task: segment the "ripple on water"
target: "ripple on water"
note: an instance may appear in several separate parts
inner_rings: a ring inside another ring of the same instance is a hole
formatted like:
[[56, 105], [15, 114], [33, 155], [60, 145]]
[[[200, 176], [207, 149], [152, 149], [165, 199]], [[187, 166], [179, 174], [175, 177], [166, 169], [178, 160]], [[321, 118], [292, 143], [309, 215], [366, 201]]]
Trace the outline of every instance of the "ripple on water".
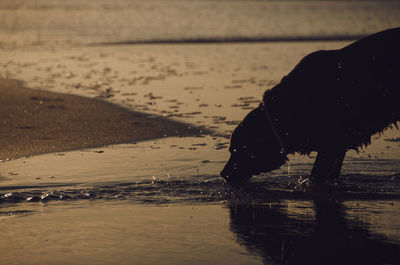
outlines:
[[134, 203], [147, 204], [179, 204], [218, 203], [233, 202], [243, 204], [265, 203], [285, 199], [304, 199], [309, 200], [330, 197], [340, 199], [356, 199], [365, 200], [383, 199], [396, 200], [400, 199], [400, 175], [377, 176], [373, 175], [350, 174], [342, 176], [341, 181], [328, 186], [320, 187], [313, 187], [308, 178], [298, 175], [289, 176], [285, 175], [263, 176], [256, 177], [246, 184], [234, 185], [229, 185], [216, 175], [185, 177], [172, 177], [165, 179], [155, 178], [138, 182], [112, 183], [108, 185], [86, 186], [79, 186], [67, 188], [26, 188], [0, 194], [0, 203], [39, 202], [70, 200], [128, 200]]

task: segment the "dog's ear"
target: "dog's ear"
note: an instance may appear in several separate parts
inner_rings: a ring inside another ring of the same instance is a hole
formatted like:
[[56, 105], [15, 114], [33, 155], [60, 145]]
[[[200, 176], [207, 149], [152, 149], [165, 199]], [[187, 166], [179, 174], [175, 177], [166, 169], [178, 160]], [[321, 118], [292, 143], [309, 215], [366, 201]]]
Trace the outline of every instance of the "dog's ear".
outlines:
[[254, 134], [259, 135], [261, 136], [267, 129], [267, 124], [266, 117], [264, 111], [264, 109], [260, 106], [259, 106], [248, 113], [244, 119], [238, 127], [241, 128], [246, 131], [252, 132], [248, 135]]
[[265, 119], [265, 115], [262, 109], [259, 107], [249, 112], [243, 120], [235, 129], [232, 133], [230, 139], [230, 152], [232, 153], [234, 150], [239, 151], [247, 147], [256, 146], [263, 142], [268, 134], [267, 129], [267, 123]]

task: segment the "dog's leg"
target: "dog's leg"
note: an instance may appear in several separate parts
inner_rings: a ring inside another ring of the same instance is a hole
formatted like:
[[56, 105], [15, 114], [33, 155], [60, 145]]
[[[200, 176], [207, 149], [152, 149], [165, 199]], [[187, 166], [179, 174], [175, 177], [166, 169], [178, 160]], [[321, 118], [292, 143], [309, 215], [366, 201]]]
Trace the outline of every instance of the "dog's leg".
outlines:
[[333, 181], [339, 177], [342, 166], [346, 151], [344, 150], [332, 150], [328, 151], [322, 151], [318, 152], [316, 159], [314, 163], [312, 171], [310, 176], [311, 180], [317, 183], [321, 183], [327, 181]]

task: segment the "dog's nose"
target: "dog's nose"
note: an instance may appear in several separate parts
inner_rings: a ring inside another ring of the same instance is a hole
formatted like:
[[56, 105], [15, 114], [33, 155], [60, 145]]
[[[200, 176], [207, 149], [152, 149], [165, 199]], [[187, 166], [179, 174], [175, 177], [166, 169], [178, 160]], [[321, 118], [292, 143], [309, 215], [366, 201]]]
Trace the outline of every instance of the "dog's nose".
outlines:
[[240, 183], [245, 181], [250, 177], [245, 176], [245, 174], [239, 170], [236, 163], [232, 163], [230, 159], [223, 169], [220, 173], [220, 176], [226, 181], [224, 182], [233, 183]]
[[227, 168], [226, 170], [226, 165], [223, 170], [220, 172], [220, 175], [226, 182], [229, 177], [229, 174]]
[[236, 166], [232, 166], [231, 160], [229, 160], [226, 164], [222, 171], [220, 172], [220, 176], [227, 182], [229, 182], [234, 178]]

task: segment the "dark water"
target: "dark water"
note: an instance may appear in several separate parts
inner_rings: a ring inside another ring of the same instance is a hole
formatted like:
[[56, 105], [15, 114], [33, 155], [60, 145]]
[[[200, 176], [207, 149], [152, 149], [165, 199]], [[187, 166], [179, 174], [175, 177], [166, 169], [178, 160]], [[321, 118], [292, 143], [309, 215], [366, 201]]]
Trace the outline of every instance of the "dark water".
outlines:
[[[179, 209], [185, 209], [191, 216], [193, 211], [185, 208], [194, 206], [204, 212], [217, 208], [219, 212], [229, 214], [222, 221], [234, 236], [235, 242], [245, 249], [246, 255], [241, 257], [239, 264], [252, 264], [250, 257], [258, 257], [265, 264], [397, 264], [400, 257], [400, 229], [398, 222], [400, 215], [400, 175], [388, 176], [345, 175], [341, 184], [328, 190], [313, 190], [303, 179], [299, 181], [299, 176], [291, 176], [297, 181], [287, 181], [287, 176], [276, 176], [274, 182], [258, 179], [244, 186], [228, 186], [215, 176], [147, 181], [135, 183], [121, 183], [108, 186], [77, 187], [60, 189], [50, 192], [46, 189], [30, 187], [0, 195], [0, 218], [18, 217], [30, 219], [40, 213], [45, 221], [57, 217], [57, 212], [71, 212], [62, 208], [75, 203], [72, 209], [82, 209], [92, 217], [97, 217], [95, 224], [109, 215], [117, 215], [121, 220], [125, 220], [127, 213], [134, 209], [133, 205], [150, 207], [151, 212], [140, 216], [149, 222], [148, 218], [159, 218], [158, 225], [170, 226], [174, 219], [164, 213], [161, 218], [156, 212], [167, 207], [170, 214]], [[217, 228], [210, 214], [199, 224], [192, 226], [190, 231], [198, 241], [206, 240], [199, 229], [199, 225], [207, 225], [207, 233]], [[147, 244], [165, 237], [165, 232], [158, 232], [156, 236], [151, 232], [147, 232], [142, 243]], [[216, 260], [223, 263], [224, 257], [209, 253], [203, 255], [206, 260]], [[214, 239], [210, 246], [227, 248], [226, 243]], [[62, 227], [71, 218], [68, 214], [65, 220], [56, 218], [55, 223]], [[32, 209], [39, 201], [49, 213]], [[202, 264], [197, 255], [191, 252], [190, 259], [193, 263]], [[122, 226], [119, 224], [106, 224], [104, 231]], [[124, 254], [129, 248], [136, 249], [134, 245], [120, 245]], [[177, 251], [174, 246], [180, 246], [175, 240], [172, 246], [163, 246], [171, 251]], [[61, 232], [62, 243], [72, 235], [65, 234], [61, 227]], [[122, 206], [123, 211], [111, 214], [111, 210]], [[171, 257], [171, 253], [159, 252], [160, 257]], [[361, 187], [357, 185], [366, 182], [371, 187]], [[141, 224], [142, 229], [147, 230], [147, 225]], [[85, 201], [90, 202], [92, 206], [86, 206]], [[127, 218], [139, 218], [129, 214]], [[152, 259], [142, 258], [145, 263]], [[93, 209], [103, 207], [100, 212]], [[76, 215], [77, 210], [73, 210], [72, 216]], [[390, 182], [390, 188], [383, 189]], [[79, 214], [76, 218], [84, 220]], [[88, 252], [96, 247], [90, 246]], [[40, 224], [40, 219], [33, 222]], [[19, 223], [18, 218], [13, 224]], [[26, 226], [22, 231], [29, 230]], [[48, 244], [43, 244], [45, 250]], [[207, 245], [212, 242], [203, 242]]]
[[[314, 158], [291, 156], [291, 162], [279, 170], [255, 177], [247, 184], [235, 186], [227, 185], [214, 173], [223, 166], [225, 160], [220, 160], [223, 149], [212, 151], [208, 146], [209, 138], [184, 138], [180, 140], [168, 139], [159, 142], [100, 149], [71, 152], [45, 155], [2, 163], [3, 184], [0, 188], [0, 229], [4, 235], [0, 240], [0, 246], [7, 250], [0, 259], [8, 264], [33, 264], [50, 262], [82, 264], [87, 261], [103, 264], [115, 263], [123, 264], [138, 260], [144, 264], [204, 264], [210, 262], [239, 264], [397, 264], [400, 253], [400, 165], [397, 155], [397, 141], [375, 141], [371, 148], [359, 154], [351, 153], [345, 161], [341, 181], [335, 185], [324, 187], [313, 187], [307, 177]], [[194, 150], [187, 148], [189, 141], [196, 146], [196, 140], [204, 143], [201, 148]], [[33, 252], [23, 246], [28, 245], [41, 245]], [[132, 163], [132, 158], [140, 154], [141, 158]], [[177, 148], [166, 148], [172, 141]], [[370, 159], [371, 154], [379, 155], [381, 158]], [[383, 148], [390, 151], [379, 152]], [[103, 249], [102, 254], [95, 254]]]

